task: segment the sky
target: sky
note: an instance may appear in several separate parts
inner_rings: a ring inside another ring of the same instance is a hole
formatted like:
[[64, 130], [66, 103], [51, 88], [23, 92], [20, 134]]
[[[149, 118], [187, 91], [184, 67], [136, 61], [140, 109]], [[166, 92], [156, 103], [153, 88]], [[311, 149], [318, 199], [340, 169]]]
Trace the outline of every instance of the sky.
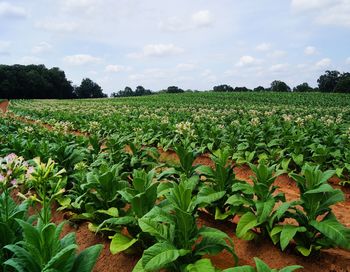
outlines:
[[77, 85], [85, 78], [90, 78], [101, 86], [105, 93], [117, 92], [127, 86], [134, 88], [139, 85], [155, 91], [175, 85], [184, 89], [207, 90], [218, 84], [228, 84], [232, 86], [245, 86], [252, 88], [261, 85], [267, 88], [273, 80], [283, 80], [292, 87], [307, 81], [312, 86], [316, 86], [318, 77], [326, 70], [337, 70], [343, 72], [350, 72], [350, 0], [249, 0], [245, 1], [231, 0], [98, 0], [12, 0], [0, 1], [0, 64], [45, 64], [47, 68], [58, 67], [66, 72], [67, 78]]

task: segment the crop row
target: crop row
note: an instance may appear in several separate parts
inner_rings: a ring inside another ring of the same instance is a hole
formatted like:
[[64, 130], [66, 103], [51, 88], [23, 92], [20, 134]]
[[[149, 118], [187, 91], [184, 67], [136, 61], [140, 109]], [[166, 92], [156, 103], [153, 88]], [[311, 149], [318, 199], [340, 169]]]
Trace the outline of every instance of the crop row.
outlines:
[[[330, 206], [344, 200], [343, 193], [331, 187], [327, 181], [336, 171], [321, 171], [318, 166], [302, 163], [300, 173], [290, 173], [300, 189], [300, 199], [287, 203], [284, 193], [277, 193], [274, 183], [277, 176], [285, 171], [281, 165], [273, 164], [261, 156], [258, 165], [249, 164], [254, 174], [252, 184], [235, 178], [231, 162], [233, 150], [226, 146], [211, 153], [214, 168], [201, 165], [194, 166], [194, 161], [201, 151], [188, 137], [183, 137], [171, 145], [179, 158], [179, 164], [160, 163], [157, 149], [150, 147], [142, 147], [142, 142], [132, 138], [115, 135], [107, 136], [104, 149], [100, 150], [101, 138], [93, 134], [87, 138], [47, 130], [36, 124], [27, 124], [4, 118], [0, 123], [0, 156], [14, 151], [28, 159], [39, 156], [43, 162], [37, 159], [27, 162], [13, 155], [2, 162], [2, 175], [5, 181], [2, 188], [3, 198], [14, 186], [28, 202], [41, 204], [42, 208], [38, 213], [41, 221], [35, 227], [42, 232], [46, 225], [55, 228], [50, 221], [50, 208], [53, 202], [58, 202], [62, 209], [71, 211], [71, 221], [90, 221], [90, 230], [111, 237], [110, 249], [112, 253], [141, 251], [142, 257], [133, 271], [156, 271], [163, 268], [175, 271], [214, 271], [213, 263], [202, 256], [215, 255], [226, 249], [237, 262], [232, 239], [216, 228], [197, 227], [196, 220], [199, 211], [206, 211], [218, 220], [230, 220], [234, 217], [239, 218], [236, 230], [237, 237], [249, 240], [259, 235], [268, 237], [283, 250], [295, 243], [297, 251], [306, 256], [323, 248], [338, 247], [349, 249], [350, 231], [337, 221]], [[25, 223], [18, 221], [17, 229], [24, 229], [24, 242], [19, 242], [19, 248], [34, 241], [26, 240]], [[265, 264], [256, 259], [257, 271], [268, 271]], [[254, 271], [253, 268], [236, 267], [225, 271]], [[11, 250], [12, 246], [5, 246], [5, 254], [11, 253], [18, 257], [19, 251]], [[7, 265], [12, 264], [16, 261], [8, 258]], [[292, 267], [282, 271], [291, 271], [298, 267]]]

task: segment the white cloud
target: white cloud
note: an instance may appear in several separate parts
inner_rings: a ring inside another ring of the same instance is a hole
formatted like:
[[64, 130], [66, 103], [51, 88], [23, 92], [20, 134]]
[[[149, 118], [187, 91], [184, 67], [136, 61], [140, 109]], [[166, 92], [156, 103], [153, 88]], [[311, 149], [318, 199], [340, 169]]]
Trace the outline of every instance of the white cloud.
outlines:
[[163, 57], [180, 54], [184, 52], [184, 48], [178, 47], [173, 44], [150, 44], [145, 46], [144, 47], [142, 51], [143, 52], [137, 52], [129, 54], [128, 56], [132, 58], [153, 57]]
[[242, 56], [237, 63], [236, 66], [243, 67], [243, 66], [247, 66], [259, 63], [261, 61], [251, 56], [247, 55], [246, 56]]
[[285, 63], [281, 64], [277, 64], [273, 65], [268, 69], [272, 72], [277, 73], [284, 72], [289, 68], [289, 64]]
[[202, 10], [197, 12], [192, 15], [192, 22], [196, 25], [194, 26], [201, 27], [205, 27], [211, 25], [213, 22], [213, 18], [209, 10]]
[[44, 62], [44, 60], [40, 58], [33, 56], [26, 56], [22, 57], [19, 61], [19, 63], [24, 65], [35, 64], [43, 64]]
[[322, 25], [332, 25], [337, 26], [350, 27], [350, 1], [346, 0], [342, 0], [344, 1], [340, 1], [340, 3], [332, 5], [332, 6], [323, 11], [320, 15], [316, 17], [316, 22]]
[[258, 45], [257, 44], [256, 49], [258, 51], [267, 51], [271, 49], [271, 44], [269, 43], [262, 43]]
[[300, 11], [320, 9], [325, 7], [331, 4], [335, 0], [292, 0], [292, 2], [291, 4], [293, 9]]
[[202, 10], [192, 14], [190, 18], [173, 16], [168, 18], [165, 20], [160, 22], [159, 25], [160, 29], [167, 31], [174, 32], [182, 32], [191, 30], [204, 27], [209, 27], [214, 22], [214, 18], [209, 10]]
[[46, 42], [40, 42], [40, 43], [33, 47], [32, 49], [32, 53], [37, 54], [38, 54], [50, 51], [52, 49], [52, 45], [50, 43]]
[[11, 4], [7, 2], [0, 2], [0, 17], [7, 17], [20, 18], [27, 17], [28, 15], [26, 10], [22, 7]]
[[317, 53], [315, 52], [317, 52], [315, 47], [311, 46], [307, 46], [304, 50], [304, 54], [307, 55], [313, 55]]
[[60, 22], [49, 20], [45, 20], [47, 21], [41, 21], [36, 23], [35, 26], [40, 29], [42, 29], [48, 31], [67, 32], [72, 32], [78, 29], [78, 24], [75, 22], [70, 22], [58, 21]]
[[318, 68], [324, 68], [330, 66], [331, 62], [331, 59], [329, 58], [325, 58], [321, 60], [316, 63], [315, 66]]
[[301, 13], [305, 13], [308, 17], [313, 18], [314, 22], [318, 24], [325, 25], [332, 25], [337, 26], [350, 27], [350, 0], [293, 0], [291, 4], [292, 8], [297, 12]]
[[182, 71], [191, 71], [195, 69], [196, 65], [192, 63], [181, 63], [177, 65], [176, 68], [177, 70]]
[[77, 55], [72, 55], [64, 57], [64, 62], [65, 62], [72, 65], [81, 65], [97, 63], [101, 61], [101, 58], [96, 57], [86, 54], [75, 54]]
[[119, 65], [108, 65], [105, 67], [105, 71], [108, 72], [118, 73], [121, 72], [127, 72], [131, 70], [131, 67], [127, 66]]
[[346, 60], [346, 63], [349, 64], [350, 64], [350, 58], [349, 56]]
[[61, 0], [62, 6], [65, 12], [74, 12], [78, 11], [81, 15], [81, 13], [89, 14], [93, 13], [96, 9], [96, 5], [95, 7], [97, 1], [93, 0]]
[[282, 50], [276, 50], [272, 52], [268, 55], [271, 57], [275, 58], [279, 58], [283, 57], [287, 55], [287, 52]]
[[11, 42], [7, 41], [0, 41], [0, 55], [6, 55], [10, 53], [9, 51], [11, 44]]

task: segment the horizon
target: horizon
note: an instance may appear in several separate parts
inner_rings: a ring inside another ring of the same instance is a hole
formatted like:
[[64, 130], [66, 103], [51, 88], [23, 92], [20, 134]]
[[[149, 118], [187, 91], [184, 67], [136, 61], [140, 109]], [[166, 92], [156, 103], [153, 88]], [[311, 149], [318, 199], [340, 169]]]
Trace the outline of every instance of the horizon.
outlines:
[[256, 0], [248, 3], [225, 0], [214, 3], [208, 0], [189, 2], [182, 0], [175, 3], [156, 0], [144, 2], [139, 0], [119, 1], [103, 0], [98, 2], [90, 0], [32, 1], [17, 0], [17, 1], [0, 1], [0, 28], [2, 35], [0, 39], [0, 62], [7, 65], [18, 64], [44, 64], [47, 68], [58, 67], [64, 71], [67, 77], [74, 85], [79, 85], [83, 78], [89, 78], [101, 86], [108, 95], [129, 86], [133, 89], [139, 85], [152, 90], [161, 90], [174, 85], [184, 89], [210, 90], [213, 86], [227, 84], [234, 87], [245, 86], [251, 89], [260, 85], [267, 88], [273, 80], [285, 81], [291, 88], [306, 81], [311, 87], [317, 87], [317, 78], [327, 70], [336, 70], [343, 72], [350, 71], [350, 53], [347, 48], [350, 41], [350, 0], [318, 0], [266, 1], [262, 3]]

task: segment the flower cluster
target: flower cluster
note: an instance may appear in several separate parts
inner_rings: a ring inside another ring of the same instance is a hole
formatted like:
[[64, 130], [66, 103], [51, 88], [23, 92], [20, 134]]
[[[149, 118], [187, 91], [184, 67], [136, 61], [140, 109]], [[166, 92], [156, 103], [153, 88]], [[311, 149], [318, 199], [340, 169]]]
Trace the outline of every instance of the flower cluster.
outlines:
[[253, 126], [257, 126], [261, 124], [259, 117], [255, 117], [250, 120], [250, 124]]
[[188, 121], [184, 122], [181, 122], [175, 125], [176, 129], [176, 133], [182, 135], [190, 136], [191, 137], [195, 137], [195, 130], [193, 128], [193, 123], [192, 123]]
[[18, 184], [23, 182], [26, 176], [30, 170], [31, 169], [28, 165], [28, 163], [22, 158], [24, 157], [19, 157], [15, 154], [12, 153], [3, 158], [0, 157], [0, 183], [5, 186], [17, 186]]

